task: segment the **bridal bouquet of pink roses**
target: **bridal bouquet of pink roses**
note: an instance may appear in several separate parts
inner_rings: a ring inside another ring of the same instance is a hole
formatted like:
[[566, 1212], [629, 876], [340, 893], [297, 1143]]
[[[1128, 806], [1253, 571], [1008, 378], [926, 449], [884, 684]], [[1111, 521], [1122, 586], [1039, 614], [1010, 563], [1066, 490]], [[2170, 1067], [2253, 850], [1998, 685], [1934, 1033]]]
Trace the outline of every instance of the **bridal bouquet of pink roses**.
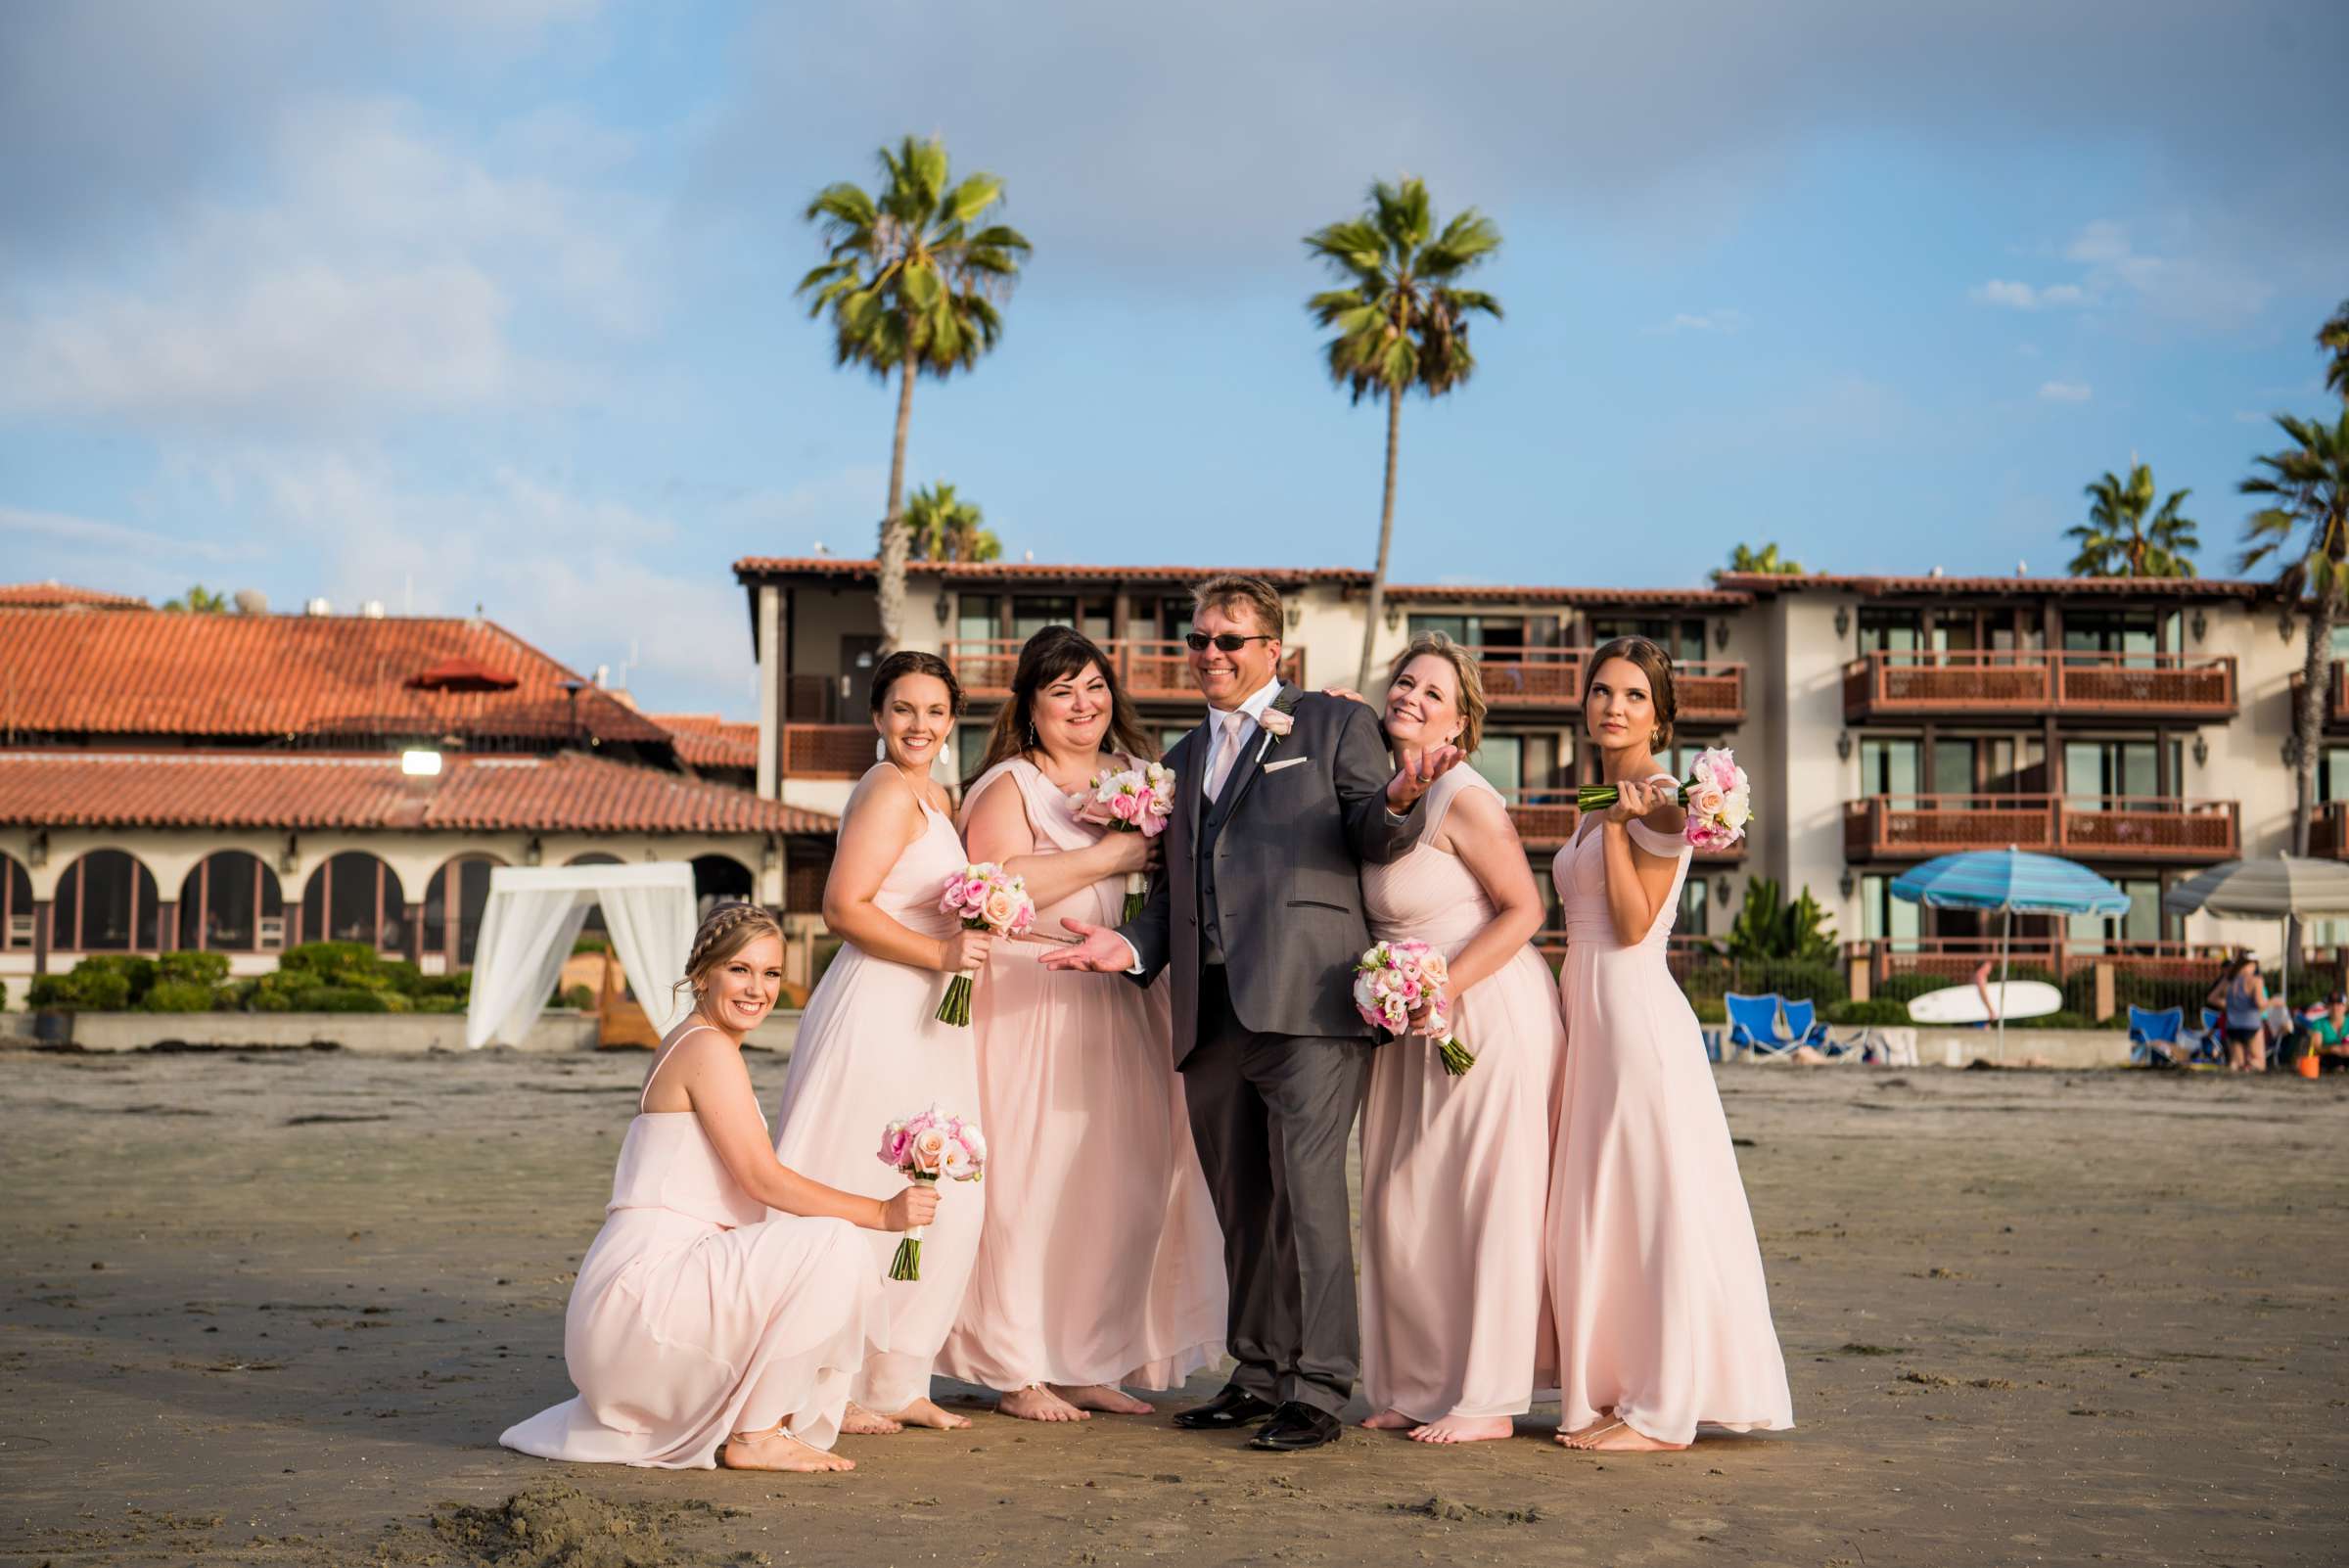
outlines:
[[[1680, 784], [1675, 801], [1685, 809], [1684, 837], [1693, 849], [1704, 851], [1727, 849], [1742, 837], [1752, 816], [1748, 776], [1726, 747], [1704, 750], [1693, 762], [1690, 777]], [[1616, 804], [1620, 791], [1613, 785], [1581, 786], [1577, 792], [1577, 806], [1585, 812], [1607, 809]]]
[[[958, 916], [967, 929], [989, 930], [1005, 937], [1021, 935], [1033, 927], [1037, 912], [1022, 879], [995, 862], [972, 863], [946, 880], [939, 905], [942, 912]], [[956, 973], [935, 1017], [942, 1022], [968, 1027], [974, 985], [970, 973]]]
[[[1352, 996], [1362, 1020], [1398, 1036], [1417, 1032], [1437, 1041], [1439, 1056], [1448, 1075], [1463, 1076], [1476, 1062], [1464, 1042], [1451, 1033], [1448, 1021], [1449, 963], [1443, 954], [1422, 941], [1409, 939], [1377, 943], [1363, 953], [1356, 966]], [[1414, 1032], [1410, 1015], [1424, 1005], [1428, 1009], [1425, 1024]]]
[[[1103, 770], [1095, 774], [1088, 790], [1073, 792], [1070, 798], [1079, 820], [1151, 838], [1165, 831], [1174, 808], [1176, 774], [1157, 761], [1138, 767]], [[1133, 872], [1127, 875], [1122, 923], [1135, 920], [1142, 910], [1147, 883], [1143, 873]]]
[[[915, 1117], [888, 1124], [882, 1135], [879, 1159], [913, 1181], [934, 1186], [942, 1178], [963, 1181], [982, 1180], [986, 1157], [986, 1142], [977, 1123], [946, 1113], [935, 1104]], [[887, 1277], [893, 1280], [918, 1281], [923, 1225], [907, 1229], [894, 1256]]]

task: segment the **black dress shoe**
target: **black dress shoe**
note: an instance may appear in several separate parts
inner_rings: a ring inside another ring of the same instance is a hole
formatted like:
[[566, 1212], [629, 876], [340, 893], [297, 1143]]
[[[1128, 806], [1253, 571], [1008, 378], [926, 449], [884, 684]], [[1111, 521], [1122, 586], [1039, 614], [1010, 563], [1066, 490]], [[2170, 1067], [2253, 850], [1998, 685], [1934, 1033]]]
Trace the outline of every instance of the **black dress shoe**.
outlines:
[[1189, 1430], [1227, 1430], [1263, 1421], [1274, 1413], [1276, 1407], [1272, 1404], [1250, 1394], [1233, 1384], [1228, 1384], [1210, 1401], [1177, 1413], [1172, 1418], [1177, 1427]]
[[1289, 1401], [1281, 1404], [1248, 1445], [1254, 1449], [1286, 1453], [1300, 1452], [1335, 1443], [1343, 1433], [1343, 1424], [1335, 1414], [1298, 1401]]

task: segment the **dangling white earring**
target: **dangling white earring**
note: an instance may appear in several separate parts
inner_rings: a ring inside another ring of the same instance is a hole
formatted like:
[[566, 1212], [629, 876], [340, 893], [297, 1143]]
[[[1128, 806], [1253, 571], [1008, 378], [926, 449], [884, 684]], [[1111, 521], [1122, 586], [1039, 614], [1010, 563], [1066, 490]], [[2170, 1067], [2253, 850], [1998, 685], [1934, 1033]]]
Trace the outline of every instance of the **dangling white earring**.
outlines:
[[886, 761], [889, 756], [885, 739], [877, 737], [875, 754], [877, 761]]

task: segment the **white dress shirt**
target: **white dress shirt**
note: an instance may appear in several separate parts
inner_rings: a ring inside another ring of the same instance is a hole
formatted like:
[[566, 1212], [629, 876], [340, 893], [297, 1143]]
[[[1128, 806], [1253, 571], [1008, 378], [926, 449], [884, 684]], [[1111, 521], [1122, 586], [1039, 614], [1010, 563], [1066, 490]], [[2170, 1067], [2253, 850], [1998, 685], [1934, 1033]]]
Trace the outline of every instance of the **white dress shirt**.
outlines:
[[[1276, 675], [1234, 709], [1226, 711], [1210, 707], [1208, 716], [1208, 773], [1203, 775], [1198, 786], [1203, 817], [1209, 779], [1212, 775], [1213, 759], [1223, 738], [1223, 726], [1236, 722], [1240, 727], [1231, 764], [1222, 786], [1230, 788], [1249, 748], [1262, 733], [1261, 716], [1283, 688], [1284, 681]], [[1138, 954], [1128, 941], [1132, 961], [1128, 967], [1128, 973], [1139, 974], [1142, 968]]]

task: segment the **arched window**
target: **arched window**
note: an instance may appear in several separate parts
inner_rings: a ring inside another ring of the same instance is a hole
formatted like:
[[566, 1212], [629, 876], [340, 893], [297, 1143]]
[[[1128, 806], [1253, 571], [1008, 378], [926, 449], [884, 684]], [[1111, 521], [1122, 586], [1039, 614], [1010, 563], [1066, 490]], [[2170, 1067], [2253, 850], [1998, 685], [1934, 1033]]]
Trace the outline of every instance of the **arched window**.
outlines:
[[285, 944], [285, 902], [277, 876], [259, 857], [242, 851], [220, 851], [209, 855], [191, 870], [181, 888], [178, 906], [178, 945], [184, 949], [246, 952], [281, 949]]
[[29, 876], [24, 867], [11, 856], [0, 854], [0, 949], [29, 949], [34, 945], [33, 905]]
[[[581, 936], [592, 935], [609, 937], [601, 903], [590, 905], [581, 927]], [[619, 856], [599, 852], [591, 852], [573, 856], [564, 863], [569, 866], [610, 865], [622, 863]]]
[[729, 856], [713, 854], [694, 857], [692, 863], [697, 899], [697, 920], [705, 917], [714, 905], [727, 902], [750, 901], [753, 897], [753, 878], [749, 869]]
[[382, 860], [366, 852], [350, 851], [333, 855], [313, 873], [301, 901], [301, 940], [305, 942], [327, 941], [367, 943], [386, 954], [400, 952], [405, 937], [403, 894], [396, 876]]
[[115, 849], [89, 852], [68, 868], [52, 905], [52, 949], [70, 952], [158, 951], [158, 891], [152, 872], [130, 854]]
[[482, 920], [488, 896], [491, 870], [504, 862], [484, 853], [454, 857], [433, 873], [428, 885], [423, 910], [422, 950], [444, 953], [451, 967], [469, 967], [474, 961]]

